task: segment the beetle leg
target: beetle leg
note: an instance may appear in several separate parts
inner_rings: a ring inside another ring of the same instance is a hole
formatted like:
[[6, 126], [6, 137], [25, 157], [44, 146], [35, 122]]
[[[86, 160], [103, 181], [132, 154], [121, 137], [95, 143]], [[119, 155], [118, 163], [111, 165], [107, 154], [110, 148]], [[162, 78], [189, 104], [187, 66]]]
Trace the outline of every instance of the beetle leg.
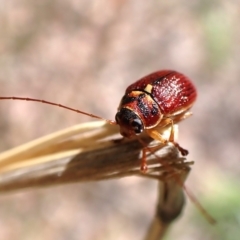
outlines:
[[[187, 152], [189, 151], [183, 148], [176, 142], [175, 143], [174, 136], [174, 124], [172, 119], [168, 118], [168, 120], [171, 125], [171, 130], [169, 138], [169, 142], [172, 142], [175, 146], [180, 152], [182, 155], [183, 156], [189, 155], [187, 154], [190, 152]], [[186, 115], [184, 114], [181, 119]]]
[[[159, 125], [152, 129], [147, 129], [147, 131], [148, 135], [152, 137], [152, 138], [161, 142], [162, 143], [166, 144], [168, 142], [174, 142], [174, 128], [173, 124], [174, 124], [172, 119], [170, 118], [165, 118], [164, 120], [163, 118]], [[171, 124], [170, 135], [168, 140], [163, 137], [162, 136], [159, 131], [169, 125]]]
[[174, 124], [172, 119], [171, 118], [167, 118], [169, 119], [166, 119], [166, 123], [167, 121], [166, 125], [171, 124], [170, 134], [169, 138], [169, 142], [173, 142], [174, 144]]
[[145, 173], [146, 173], [147, 169], [148, 169], [147, 166], [147, 153], [146, 155], [147, 151], [147, 148], [144, 147], [142, 150], [142, 154], [141, 165], [141, 171]]
[[154, 139], [157, 140], [162, 143], [165, 144], [169, 141], [163, 137], [159, 132], [157, 129], [147, 129], [146, 131], [149, 136]]
[[[162, 137], [160, 133], [156, 130], [149, 129], [148, 131], [147, 129], [147, 134], [152, 138], [156, 140], [157, 140], [163, 144], [166, 144], [168, 141], [166, 139]], [[144, 147], [142, 150], [141, 168], [141, 171], [145, 173], [146, 173], [147, 169], [148, 169], [147, 166], [147, 152], [149, 152], [149, 147]], [[150, 152], [152, 152], [151, 150]]]
[[189, 151], [188, 150], [181, 147], [177, 142], [173, 142], [173, 143], [177, 149], [181, 152], [182, 156], [184, 156], [188, 155]]
[[[152, 129], [148, 129], [147, 131], [148, 135], [154, 139], [159, 141], [164, 144], [166, 144], [168, 142], [172, 142], [175, 146], [180, 152], [183, 156], [189, 155], [188, 154], [188, 150], [187, 150], [183, 148], [176, 142], [175, 143], [174, 136], [174, 123], [172, 119], [170, 118], [166, 118], [161, 121], [161, 128], [166, 126], [170, 124], [171, 124], [170, 135], [168, 140], [167, 140], [164, 138], [162, 136], [159, 132], [158, 130], [160, 126], [155, 127], [157, 128]], [[181, 119], [185, 117], [186, 115], [184, 114], [180, 116], [179, 115], [179, 119]]]
[[157, 151], [163, 147], [158, 144], [157, 146], [153, 146], [143, 147], [142, 152], [141, 167], [141, 171], [144, 173], [146, 173], [147, 169], [148, 171], [147, 162], [147, 152], [150, 152], [151, 154], [156, 152]]

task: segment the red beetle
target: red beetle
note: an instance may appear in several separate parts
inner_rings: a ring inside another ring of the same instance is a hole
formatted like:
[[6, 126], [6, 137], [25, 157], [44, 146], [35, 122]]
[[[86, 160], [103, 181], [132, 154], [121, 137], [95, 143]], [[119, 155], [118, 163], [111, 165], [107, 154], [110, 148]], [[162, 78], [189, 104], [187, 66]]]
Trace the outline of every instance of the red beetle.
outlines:
[[[183, 155], [187, 155], [188, 151], [181, 148], [178, 144], [174, 142], [174, 137], [173, 124], [178, 122], [184, 119], [190, 115], [189, 110], [196, 99], [197, 94], [196, 89], [190, 80], [184, 75], [178, 72], [170, 70], [161, 70], [144, 77], [134, 83], [127, 88], [125, 94], [122, 99], [119, 106], [118, 111], [115, 117], [116, 122], [104, 119], [108, 122], [119, 125], [121, 135], [128, 138], [140, 133], [145, 130], [149, 136], [163, 143], [167, 143], [168, 141], [173, 142]], [[23, 100], [39, 102], [57, 106], [99, 119], [103, 119], [104, 118], [62, 105], [39, 99], [14, 97], [0, 97], [0, 99], [4, 99]], [[168, 140], [163, 138], [159, 132], [159, 129], [170, 124], [172, 125], [170, 137]], [[146, 163], [144, 160], [142, 164], [142, 169], [146, 169]]]
[[[174, 136], [173, 127], [171, 133], [169, 140], [164, 139], [159, 132], [159, 129], [170, 124], [172, 125], [184, 119], [190, 115], [189, 109], [191, 108], [196, 99], [197, 95], [196, 89], [190, 80], [184, 75], [178, 72], [170, 70], [164, 70], [155, 72], [142, 78], [127, 88], [119, 106], [116, 116], [116, 121], [120, 128], [120, 133], [125, 137], [130, 137], [136, 134], [138, 134], [146, 130], [147, 134], [153, 138], [163, 143], [165, 143], [169, 141], [174, 142]], [[176, 142], [175, 144], [184, 156], [188, 153], [188, 152], [180, 147]]]

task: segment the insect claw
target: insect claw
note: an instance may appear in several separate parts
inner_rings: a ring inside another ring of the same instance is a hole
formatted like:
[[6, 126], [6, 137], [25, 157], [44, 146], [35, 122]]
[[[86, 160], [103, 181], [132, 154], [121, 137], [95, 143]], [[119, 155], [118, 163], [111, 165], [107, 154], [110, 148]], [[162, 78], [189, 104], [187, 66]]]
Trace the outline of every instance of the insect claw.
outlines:
[[172, 142], [179, 151], [180, 152], [182, 156], [187, 156], [189, 153], [189, 151], [181, 147], [178, 143], [174, 142]]

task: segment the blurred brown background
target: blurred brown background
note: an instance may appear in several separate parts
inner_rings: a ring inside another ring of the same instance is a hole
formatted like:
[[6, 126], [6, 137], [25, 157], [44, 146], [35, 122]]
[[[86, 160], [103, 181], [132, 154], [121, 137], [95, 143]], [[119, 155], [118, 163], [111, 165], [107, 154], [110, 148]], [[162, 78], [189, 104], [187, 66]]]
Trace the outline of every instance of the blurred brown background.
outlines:
[[[240, 239], [240, 163], [240, 129], [240, 66], [240, 4], [237, 0], [227, 1], [205, 1], [109, 0], [96, 1], [82, 0], [57, 1], [3, 0], [0, 4], [0, 96], [25, 96], [44, 99], [60, 103], [112, 119], [125, 89], [129, 84], [143, 76], [159, 69], [174, 69], [184, 73], [192, 79], [198, 88], [199, 98], [193, 109], [194, 116], [180, 125], [180, 143], [191, 151], [188, 160], [194, 160], [195, 164], [186, 185], [196, 194], [198, 199], [219, 222], [216, 226], [209, 225], [201, 215], [193, 204], [189, 201], [182, 217], [177, 221], [166, 239], [190, 240], [215, 239]], [[128, 178], [114, 181], [72, 185], [13, 193], [0, 197], [0, 239], [32, 239], [54, 239], [103, 240], [142, 239], [154, 214], [156, 199], [156, 182], [137, 178]], [[41, 104], [16, 101], [1, 101], [0, 106], [0, 151], [5, 150], [49, 133], [92, 119], [78, 114]]]

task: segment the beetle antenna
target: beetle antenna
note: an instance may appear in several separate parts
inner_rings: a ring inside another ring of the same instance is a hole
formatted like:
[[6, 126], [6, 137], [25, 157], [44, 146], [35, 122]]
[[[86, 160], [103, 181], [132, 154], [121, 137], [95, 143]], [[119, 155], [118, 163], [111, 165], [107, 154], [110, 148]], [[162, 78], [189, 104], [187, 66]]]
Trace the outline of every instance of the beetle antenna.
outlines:
[[90, 117], [106, 121], [107, 122], [110, 124], [115, 125], [116, 123], [116, 122], [111, 120], [105, 119], [96, 115], [81, 111], [77, 109], [71, 108], [67, 106], [60, 104], [44, 100], [32, 98], [24, 97], [0, 97], [0, 100], [14, 100], [29, 101], [42, 103], [55, 106], [66, 109], [70, 111], [76, 112]]

